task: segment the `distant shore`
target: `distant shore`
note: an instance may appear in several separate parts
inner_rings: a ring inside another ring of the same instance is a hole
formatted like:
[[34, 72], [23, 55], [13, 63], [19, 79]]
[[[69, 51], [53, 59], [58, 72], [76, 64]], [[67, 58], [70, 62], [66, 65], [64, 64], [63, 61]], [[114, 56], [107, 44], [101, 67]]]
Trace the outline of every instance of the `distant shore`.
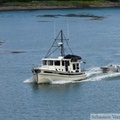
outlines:
[[90, 3], [92, 4], [23, 4], [17, 5], [19, 4], [15, 5], [17, 4], [10, 4], [10, 5], [8, 4], [0, 5], [0, 11], [4, 11], [15, 10], [37, 10], [52, 9], [64, 9], [79, 8], [103, 8], [116, 7], [120, 7], [120, 2], [109, 2], [105, 3], [95, 4]]

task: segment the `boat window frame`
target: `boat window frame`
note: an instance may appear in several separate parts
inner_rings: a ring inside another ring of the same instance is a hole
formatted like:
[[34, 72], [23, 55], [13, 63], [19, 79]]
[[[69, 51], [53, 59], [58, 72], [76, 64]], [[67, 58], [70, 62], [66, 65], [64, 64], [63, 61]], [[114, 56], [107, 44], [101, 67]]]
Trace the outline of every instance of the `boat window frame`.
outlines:
[[53, 60], [48, 60], [48, 64], [49, 66], [53, 66], [54, 64]]
[[73, 70], [79, 70], [80, 68], [80, 64], [78, 63], [73, 63]]
[[62, 60], [62, 66], [65, 66], [65, 60]]
[[64, 64], [68, 66], [70, 66], [70, 64], [69, 60], [65, 60], [65, 63]]
[[76, 64], [74, 62], [73, 66], [73, 70], [76, 70]]
[[46, 60], [42, 60], [42, 63], [44, 66], [48, 64], [48, 61]]
[[54, 63], [55, 66], [60, 66], [61, 64], [60, 65], [60, 60], [55, 60]]
[[79, 63], [76, 63], [77, 70], [79, 70], [79, 65], [80, 67]]

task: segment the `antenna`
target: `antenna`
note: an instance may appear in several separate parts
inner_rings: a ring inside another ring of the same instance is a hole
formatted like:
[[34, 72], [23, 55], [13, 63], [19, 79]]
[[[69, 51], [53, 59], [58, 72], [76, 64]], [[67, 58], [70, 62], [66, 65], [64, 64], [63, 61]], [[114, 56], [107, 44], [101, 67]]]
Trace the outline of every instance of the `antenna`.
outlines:
[[67, 20], [67, 28], [68, 40], [69, 38], [69, 22]]
[[56, 36], [56, 25], [54, 20], [54, 40]]
[[63, 36], [63, 31], [62, 30], [60, 31], [61, 37], [61, 41], [60, 45], [61, 49], [61, 56], [64, 56], [65, 55], [64, 51], [63, 40], [64, 39]]

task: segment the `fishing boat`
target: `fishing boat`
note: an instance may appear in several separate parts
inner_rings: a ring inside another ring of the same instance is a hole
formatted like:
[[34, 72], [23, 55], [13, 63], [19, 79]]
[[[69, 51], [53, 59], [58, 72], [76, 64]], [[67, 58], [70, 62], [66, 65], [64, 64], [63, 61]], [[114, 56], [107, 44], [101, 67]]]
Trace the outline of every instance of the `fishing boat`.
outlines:
[[[34, 81], [39, 84], [44, 83], [51, 83], [53, 81], [78, 81], [86, 79], [86, 75], [84, 70], [81, 69], [81, 64], [86, 63], [84, 62], [83, 62], [81, 57], [77, 55], [74, 55], [72, 51], [69, 46], [68, 41], [70, 39], [66, 39], [66, 38], [62, 30], [61, 29], [57, 36], [54, 40], [54, 41], [48, 52], [44, 58], [42, 58], [41, 62], [41, 66], [34, 67], [32, 70]], [[59, 48], [60, 52], [60, 56], [56, 57], [50, 57], [54, 52], [58, 50]], [[69, 49], [69, 50], [71, 54], [66, 54], [65, 50], [65, 43]]]

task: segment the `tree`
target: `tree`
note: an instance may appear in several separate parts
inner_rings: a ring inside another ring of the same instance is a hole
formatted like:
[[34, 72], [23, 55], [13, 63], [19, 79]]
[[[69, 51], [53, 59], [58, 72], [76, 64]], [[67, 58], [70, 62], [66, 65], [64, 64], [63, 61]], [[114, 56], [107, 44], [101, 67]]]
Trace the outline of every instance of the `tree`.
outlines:
[[120, 0], [109, 0], [107, 1], [116, 2], [120, 2]]

